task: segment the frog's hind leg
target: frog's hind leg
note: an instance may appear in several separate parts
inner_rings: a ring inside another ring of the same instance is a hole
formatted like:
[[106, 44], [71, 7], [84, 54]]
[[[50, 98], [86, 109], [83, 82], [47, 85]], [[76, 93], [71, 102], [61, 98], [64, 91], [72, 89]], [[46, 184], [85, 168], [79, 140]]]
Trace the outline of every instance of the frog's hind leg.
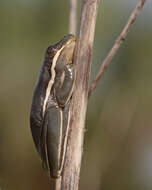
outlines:
[[61, 172], [60, 168], [62, 156], [61, 154], [62, 150], [62, 139], [63, 117], [62, 110], [59, 108], [55, 106], [51, 106], [46, 112], [44, 118], [44, 122], [43, 129], [41, 137], [42, 141], [42, 152], [43, 162], [45, 166], [49, 169], [51, 178], [52, 177], [55, 178], [59, 177]]
[[67, 146], [68, 134], [69, 136], [68, 132], [69, 134], [69, 127], [70, 117], [70, 113], [69, 108], [70, 104], [69, 103], [67, 104], [66, 105], [63, 110], [63, 123], [62, 138], [62, 151], [63, 149], [62, 154], [62, 159], [63, 157], [61, 164], [61, 171], [62, 169], [64, 164], [64, 160]]

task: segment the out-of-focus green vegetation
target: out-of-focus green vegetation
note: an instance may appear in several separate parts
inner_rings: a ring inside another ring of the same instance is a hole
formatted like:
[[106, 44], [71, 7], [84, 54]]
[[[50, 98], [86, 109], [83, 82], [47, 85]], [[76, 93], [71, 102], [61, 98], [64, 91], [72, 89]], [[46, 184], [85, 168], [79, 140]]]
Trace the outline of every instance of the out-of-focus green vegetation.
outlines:
[[[126, 40], [105, 73], [104, 77], [90, 99], [88, 107], [86, 126], [85, 142], [80, 184], [80, 189], [85, 190], [152, 190], [152, 136], [152, 84], [152, 33], [151, 12], [152, 2], [148, 1], [142, 12], [131, 30]], [[0, 79], [1, 83], [0, 92], [0, 181], [0, 189], [9, 190], [36, 190], [49, 189], [49, 182], [46, 174], [42, 169], [41, 164], [33, 143], [30, 131], [29, 122], [29, 114], [33, 90], [43, 59], [45, 50], [47, 46], [61, 39], [68, 32], [68, 21], [69, 1], [63, 1], [17, 0], [10, 1], [6, 0], [0, 0]], [[124, 25], [131, 12], [138, 0], [114, 0], [107, 0], [100, 6], [96, 30], [91, 79], [92, 79]]]

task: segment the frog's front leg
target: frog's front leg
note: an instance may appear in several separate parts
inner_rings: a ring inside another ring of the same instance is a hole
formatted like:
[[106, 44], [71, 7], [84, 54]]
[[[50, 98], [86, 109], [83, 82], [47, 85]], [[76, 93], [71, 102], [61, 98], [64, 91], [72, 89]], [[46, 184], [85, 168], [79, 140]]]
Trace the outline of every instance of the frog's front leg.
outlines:
[[75, 72], [74, 67], [71, 63], [71, 65], [69, 65], [65, 67], [63, 72], [60, 75], [58, 83], [55, 84], [57, 84], [54, 89], [55, 89], [55, 94], [57, 102], [59, 106], [64, 107], [67, 103], [71, 97], [73, 91], [75, 76]]

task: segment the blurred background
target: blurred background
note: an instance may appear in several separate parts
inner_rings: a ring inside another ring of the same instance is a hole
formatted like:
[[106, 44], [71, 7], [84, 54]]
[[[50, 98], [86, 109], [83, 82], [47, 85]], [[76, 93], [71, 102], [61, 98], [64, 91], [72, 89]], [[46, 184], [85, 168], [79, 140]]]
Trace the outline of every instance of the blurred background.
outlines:
[[[83, 159], [81, 172], [80, 185], [81, 190], [152, 190], [152, 84], [152, 24], [151, 20], [152, 14], [152, 1], [147, 1], [126, 39], [94, 92], [89, 101], [87, 115]], [[50, 189], [49, 182], [46, 174], [41, 167], [41, 163], [32, 140], [29, 124], [29, 115], [32, 96], [35, 85], [44, 56], [45, 50], [49, 45], [60, 40], [68, 31], [69, 1], [50, 0], [15, 0], [11, 1], [7, 0], [0, 0], [0, 81], [1, 81], [0, 94], [0, 189], [5, 190], [34, 190]], [[107, 0], [100, 5], [96, 28], [92, 67], [91, 80], [93, 79], [101, 64], [122, 29], [138, 0]], [[79, 5], [80, 10], [80, 0]]]

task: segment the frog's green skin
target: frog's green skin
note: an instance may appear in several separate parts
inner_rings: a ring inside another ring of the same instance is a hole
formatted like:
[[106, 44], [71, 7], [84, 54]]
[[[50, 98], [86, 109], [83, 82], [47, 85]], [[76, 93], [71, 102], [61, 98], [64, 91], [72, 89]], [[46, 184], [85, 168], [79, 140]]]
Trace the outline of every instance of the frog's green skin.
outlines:
[[30, 124], [33, 138], [37, 149], [41, 157], [44, 167], [48, 169], [52, 178], [57, 178], [61, 176], [62, 169], [64, 160], [64, 156], [66, 149], [67, 137], [68, 133], [69, 121], [69, 108], [70, 100], [73, 90], [74, 83], [75, 77], [75, 68], [72, 63], [73, 53], [75, 45], [75, 37], [69, 34], [63, 38], [60, 42], [47, 48], [44, 62], [42, 66], [38, 81], [37, 82], [33, 97], [30, 116]]

